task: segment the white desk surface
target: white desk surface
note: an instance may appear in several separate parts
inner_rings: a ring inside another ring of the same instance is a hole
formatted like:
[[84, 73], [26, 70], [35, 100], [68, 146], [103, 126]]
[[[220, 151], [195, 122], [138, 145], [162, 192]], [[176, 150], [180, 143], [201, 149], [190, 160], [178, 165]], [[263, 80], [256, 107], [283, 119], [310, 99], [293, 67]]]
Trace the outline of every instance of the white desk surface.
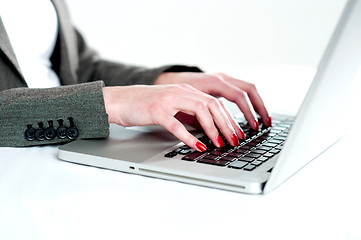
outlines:
[[57, 158], [57, 146], [22, 148], [0, 148], [0, 240], [21, 239], [31, 240], [50, 239], [54, 240], [75, 239], [232, 239], [361, 239], [361, 192], [360, 188], [361, 178], [361, 159], [359, 142], [360, 130], [353, 135], [349, 135], [332, 148], [323, 154], [274, 191], [267, 195], [247, 195], [152, 178], [83, 166], [62, 161]]

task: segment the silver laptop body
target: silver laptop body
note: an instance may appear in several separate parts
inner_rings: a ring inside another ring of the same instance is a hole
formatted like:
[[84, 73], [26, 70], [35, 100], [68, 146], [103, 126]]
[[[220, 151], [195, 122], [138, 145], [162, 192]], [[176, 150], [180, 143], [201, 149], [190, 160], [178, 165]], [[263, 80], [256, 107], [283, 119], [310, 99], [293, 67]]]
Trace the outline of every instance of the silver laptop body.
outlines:
[[352, 123], [352, 114], [353, 96], [360, 80], [361, 52], [361, 0], [352, 0], [347, 3], [333, 35], [321, 61], [316, 75], [302, 104], [296, 116], [288, 116], [273, 114], [273, 117], [285, 120], [294, 119], [294, 122], [280, 152], [260, 165], [252, 171], [247, 171], [241, 168], [232, 168], [228, 166], [218, 166], [192, 161], [181, 160], [185, 155], [179, 154], [172, 157], [165, 157], [166, 154], [181, 148], [184, 144], [162, 128], [158, 126], [137, 127], [125, 128], [114, 125], [110, 125], [110, 135], [109, 139], [93, 140], [78, 140], [59, 147], [58, 158], [67, 161], [92, 166], [193, 184], [232, 191], [255, 194], [270, 192], [343, 137]]

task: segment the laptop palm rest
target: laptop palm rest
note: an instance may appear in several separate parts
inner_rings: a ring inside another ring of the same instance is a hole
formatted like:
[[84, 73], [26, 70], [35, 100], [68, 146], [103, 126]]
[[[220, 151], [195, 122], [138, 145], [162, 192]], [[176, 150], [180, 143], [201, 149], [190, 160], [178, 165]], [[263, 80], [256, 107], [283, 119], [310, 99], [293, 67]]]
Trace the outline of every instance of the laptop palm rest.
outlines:
[[68, 151], [76, 153], [108, 158], [136, 163], [140, 163], [179, 143], [180, 141], [166, 130], [164, 128], [157, 126], [136, 127], [126, 128], [111, 124], [110, 129], [110, 135], [108, 139], [84, 140], [79, 140], [59, 147], [60, 150], [64, 151]]

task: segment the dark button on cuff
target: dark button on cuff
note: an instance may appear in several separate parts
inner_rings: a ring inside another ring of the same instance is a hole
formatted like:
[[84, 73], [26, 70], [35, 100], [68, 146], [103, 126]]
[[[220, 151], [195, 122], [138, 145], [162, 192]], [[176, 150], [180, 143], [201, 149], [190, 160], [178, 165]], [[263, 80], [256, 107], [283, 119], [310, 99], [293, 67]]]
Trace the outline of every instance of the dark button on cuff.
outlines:
[[35, 134], [35, 138], [40, 141], [41, 141], [45, 140], [45, 136], [44, 131], [43, 124], [41, 121], [39, 124], [38, 122], [39, 127], [36, 131]]
[[63, 121], [61, 118], [59, 121], [58, 119], [59, 126], [56, 131], [57, 132], [57, 136], [61, 139], [67, 138], [66, 137], [67, 128], [64, 126], [63, 125]]
[[56, 136], [57, 135], [53, 125], [53, 121], [48, 121], [49, 125], [49, 127], [45, 129], [44, 134], [46, 139], [49, 140], [53, 140]]
[[73, 140], [77, 138], [78, 136], [78, 131], [75, 125], [72, 117], [68, 118], [68, 119], [70, 123], [70, 126], [66, 132], [66, 134], [67, 138]]
[[78, 136], [78, 130], [76, 128], [72, 127], [70, 127], [66, 132], [66, 134], [67, 138], [73, 140], [77, 138]]
[[33, 141], [35, 138], [35, 134], [36, 130], [31, 126], [33, 125], [27, 125], [27, 130], [25, 132], [25, 139], [29, 141]]

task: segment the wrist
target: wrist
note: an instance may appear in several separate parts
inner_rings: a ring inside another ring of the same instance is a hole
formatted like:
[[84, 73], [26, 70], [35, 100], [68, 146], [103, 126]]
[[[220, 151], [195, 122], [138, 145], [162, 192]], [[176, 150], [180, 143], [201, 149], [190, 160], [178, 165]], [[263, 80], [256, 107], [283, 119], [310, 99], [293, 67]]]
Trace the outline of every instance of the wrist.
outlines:
[[103, 87], [103, 94], [105, 109], [108, 116], [108, 122], [111, 123], [115, 123], [114, 116], [113, 106], [115, 105], [114, 102], [113, 91], [113, 87]]
[[172, 72], [163, 72], [165, 73], [161, 73], [156, 79], [154, 83], [154, 85], [161, 85], [170, 84], [174, 84], [176, 83], [175, 78], [176, 75], [180, 73]]

